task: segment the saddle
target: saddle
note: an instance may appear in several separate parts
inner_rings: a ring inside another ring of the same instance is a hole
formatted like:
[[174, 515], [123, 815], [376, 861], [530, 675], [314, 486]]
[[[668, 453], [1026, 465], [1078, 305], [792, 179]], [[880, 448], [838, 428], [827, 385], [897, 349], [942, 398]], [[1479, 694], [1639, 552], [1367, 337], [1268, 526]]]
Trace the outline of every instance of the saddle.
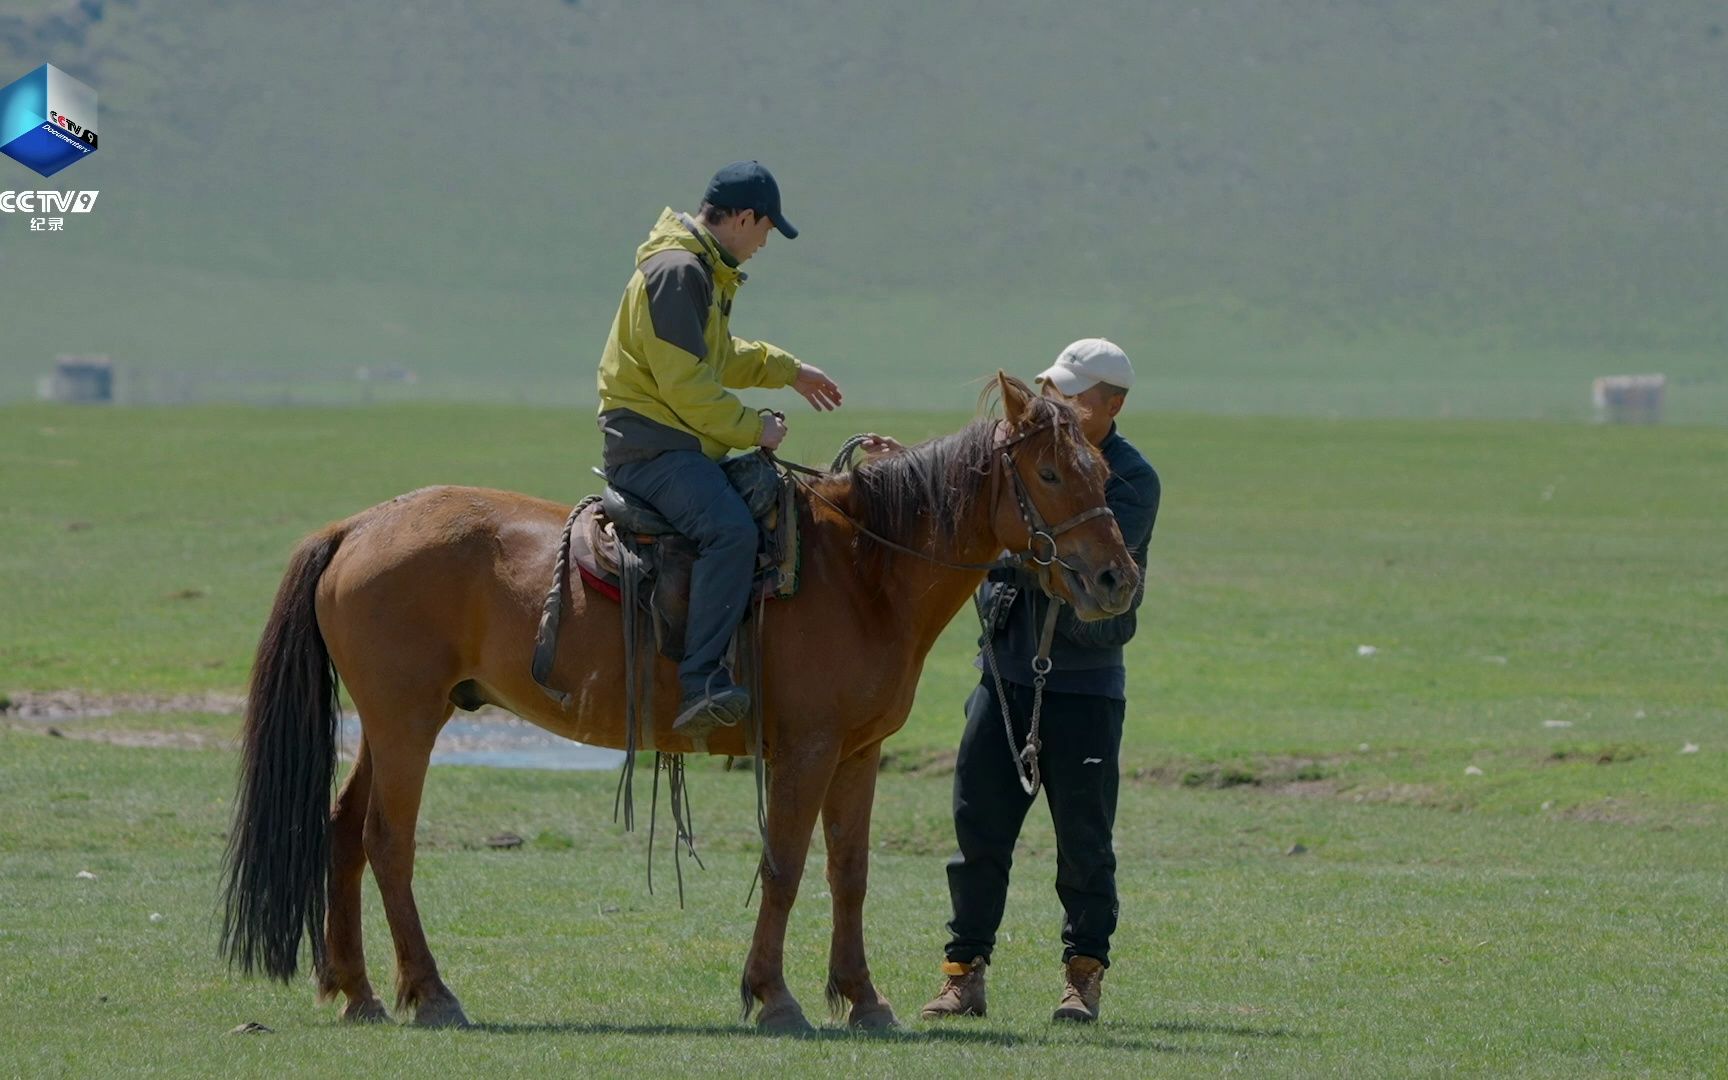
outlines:
[[[666, 769], [676, 839], [673, 862], [678, 870], [680, 904], [683, 894], [680, 848], [695, 857], [681, 754], [661, 752], [655, 745], [653, 693], [655, 678], [648, 650], [649, 637], [660, 654], [673, 662], [683, 658], [691, 577], [698, 546], [645, 502], [609, 485], [602, 494], [584, 499], [568, 516], [536, 635], [530, 672], [543, 691], [563, 708], [571, 706], [572, 694], [551, 684], [565, 596], [572, 588], [572, 564], [585, 586], [621, 604], [624, 647], [622, 678], [625, 689], [626, 754], [614, 809], [615, 821], [621, 809], [626, 830], [633, 828], [633, 771], [639, 747], [656, 750], [654, 797], [657, 801], [659, 772]], [[800, 546], [794, 479], [781, 476], [773, 461], [761, 452], [722, 461], [722, 468], [758, 523], [759, 540], [751, 607], [732, 642], [733, 678], [752, 689], [753, 707], [745, 725], [745, 740], [756, 781], [759, 829], [765, 829], [766, 813], [762, 703], [762, 622], [759, 604], [771, 598], [791, 598], [798, 588]], [[765, 855], [766, 872], [773, 874], [773, 862]], [[649, 889], [654, 888], [650, 858]]]
[[[692, 569], [699, 548], [646, 502], [609, 484], [598, 498], [589, 500], [574, 513], [569, 530], [568, 556], [587, 586], [621, 604], [627, 591], [652, 621], [657, 652], [674, 662], [683, 658]], [[788, 599], [797, 592], [799, 552], [793, 481], [782, 478], [772, 463], [759, 453], [728, 458], [721, 466], [758, 525], [759, 542], [751, 599]], [[626, 574], [636, 575], [631, 588], [624, 588]]]

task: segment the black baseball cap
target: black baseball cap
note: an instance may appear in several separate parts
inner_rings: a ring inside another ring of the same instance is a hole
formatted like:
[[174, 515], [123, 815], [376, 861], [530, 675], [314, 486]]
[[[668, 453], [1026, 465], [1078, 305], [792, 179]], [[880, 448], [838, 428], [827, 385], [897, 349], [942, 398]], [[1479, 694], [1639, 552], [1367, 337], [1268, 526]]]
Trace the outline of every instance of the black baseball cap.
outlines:
[[728, 209], [751, 210], [770, 219], [779, 232], [789, 239], [796, 238], [799, 231], [783, 216], [779, 187], [773, 175], [760, 162], [752, 160], [732, 163], [721, 168], [711, 180], [702, 200], [713, 206]]

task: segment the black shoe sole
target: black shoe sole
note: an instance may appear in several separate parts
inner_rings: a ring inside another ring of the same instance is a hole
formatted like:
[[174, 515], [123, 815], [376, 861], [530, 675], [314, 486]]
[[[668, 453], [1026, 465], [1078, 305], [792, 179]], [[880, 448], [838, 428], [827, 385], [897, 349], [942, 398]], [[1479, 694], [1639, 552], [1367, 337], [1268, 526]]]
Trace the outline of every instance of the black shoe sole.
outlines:
[[734, 727], [750, 709], [747, 702], [736, 708], [726, 708], [710, 702], [686, 717], [682, 717], [672, 725], [674, 733], [691, 738], [705, 737], [717, 729]]

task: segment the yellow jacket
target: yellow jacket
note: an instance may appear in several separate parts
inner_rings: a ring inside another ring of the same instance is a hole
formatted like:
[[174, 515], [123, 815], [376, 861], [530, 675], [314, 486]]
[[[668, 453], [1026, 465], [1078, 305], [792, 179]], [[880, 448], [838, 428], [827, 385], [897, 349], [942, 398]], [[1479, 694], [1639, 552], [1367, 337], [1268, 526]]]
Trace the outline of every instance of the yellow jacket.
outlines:
[[762, 430], [761, 415], [744, 405], [728, 388], [787, 386], [796, 378], [799, 362], [777, 346], [735, 338], [728, 328], [734, 296], [746, 277], [703, 225], [669, 208], [663, 211], [637, 255], [637, 268], [625, 290], [598, 367], [599, 422], [606, 435], [607, 465], [672, 449], [697, 449], [716, 461], [732, 450], [757, 446]]

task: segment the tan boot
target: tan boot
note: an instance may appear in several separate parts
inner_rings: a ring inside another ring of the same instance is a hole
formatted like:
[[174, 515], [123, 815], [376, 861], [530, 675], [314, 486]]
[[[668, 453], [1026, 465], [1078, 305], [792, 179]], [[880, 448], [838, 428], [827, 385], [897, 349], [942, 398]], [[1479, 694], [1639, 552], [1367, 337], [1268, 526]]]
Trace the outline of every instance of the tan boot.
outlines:
[[1074, 956], [1066, 963], [1065, 978], [1065, 992], [1051, 1019], [1059, 1021], [1094, 1022], [1099, 1018], [1102, 979], [1104, 974], [1104, 965], [1094, 957]]
[[955, 1016], [973, 1016], [982, 1017], [986, 1015], [985, 962], [984, 957], [977, 957], [969, 964], [946, 960], [940, 968], [947, 979], [937, 996], [922, 1008], [921, 1017], [927, 1021]]

